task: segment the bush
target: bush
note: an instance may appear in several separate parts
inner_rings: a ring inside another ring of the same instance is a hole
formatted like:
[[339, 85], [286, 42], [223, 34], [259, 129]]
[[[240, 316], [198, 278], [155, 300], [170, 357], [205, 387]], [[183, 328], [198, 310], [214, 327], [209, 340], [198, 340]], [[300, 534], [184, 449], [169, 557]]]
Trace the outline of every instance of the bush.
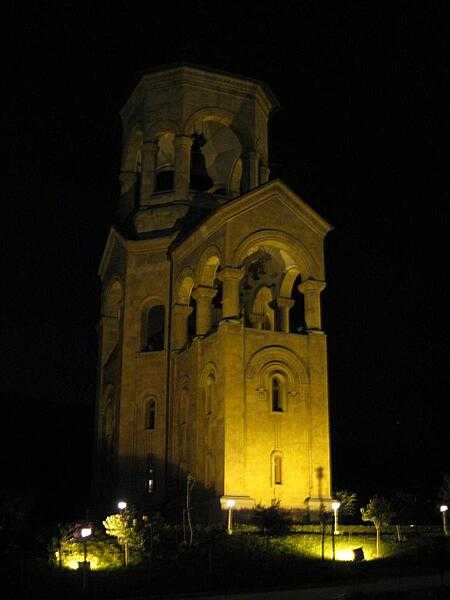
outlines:
[[258, 504], [254, 510], [252, 521], [260, 531], [269, 535], [281, 535], [286, 533], [290, 530], [291, 524], [291, 519], [288, 512], [280, 508], [280, 502], [278, 501], [268, 508]]
[[[90, 564], [92, 570], [116, 568], [123, 566], [123, 550], [113, 540], [103, 539], [90, 539], [86, 542], [87, 556], [87, 560]], [[55, 550], [55, 560], [58, 565], [60, 561], [62, 567], [73, 569], [78, 569], [78, 563], [84, 561], [84, 543], [79, 539], [61, 539], [59, 550]]]

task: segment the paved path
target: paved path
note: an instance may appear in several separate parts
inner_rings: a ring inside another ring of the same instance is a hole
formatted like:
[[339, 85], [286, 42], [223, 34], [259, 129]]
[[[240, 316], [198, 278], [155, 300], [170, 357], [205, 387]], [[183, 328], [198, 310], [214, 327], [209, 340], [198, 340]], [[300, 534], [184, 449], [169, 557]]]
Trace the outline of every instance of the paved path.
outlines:
[[[373, 593], [385, 591], [410, 591], [436, 588], [441, 586], [441, 577], [437, 574], [425, 576], [388, 578], [370, 582], [355, 584], [351, 584], [329, 587], [305, 589], [301, 590], [278, 591], [238, 594], [209, 596], [207, 600], [326, 600], [344, 600], [351, 597], [351, 594], [357, 591], [368, 593]], [[450, 571], [445, 572], [444, 582], [448, 589], [450, 582]]]

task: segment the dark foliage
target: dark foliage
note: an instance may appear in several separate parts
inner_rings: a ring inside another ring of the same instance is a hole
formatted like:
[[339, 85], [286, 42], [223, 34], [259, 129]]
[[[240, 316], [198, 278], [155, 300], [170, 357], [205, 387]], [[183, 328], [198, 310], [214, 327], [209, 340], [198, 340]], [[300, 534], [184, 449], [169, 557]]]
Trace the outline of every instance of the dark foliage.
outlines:
[[256, 525], [261, 532], [270, 535], [280, 535], [288, 532], [291, 525], [291, 518], [288, 512], [280, 508], [280, 503], [276, 502], [269, 507], [265, 507], [261, 505], [257, 505], [254, 511], [252, 520], [254, 525]]

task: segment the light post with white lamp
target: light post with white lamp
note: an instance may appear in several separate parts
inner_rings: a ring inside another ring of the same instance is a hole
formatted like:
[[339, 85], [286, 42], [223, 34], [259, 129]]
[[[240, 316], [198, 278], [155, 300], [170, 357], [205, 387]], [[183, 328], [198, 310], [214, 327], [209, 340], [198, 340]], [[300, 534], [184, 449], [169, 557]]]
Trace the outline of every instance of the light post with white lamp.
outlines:
[[228, 499], [226, 505], [228, 509], [228, 534], [232, 535], [232, 511], [236, 504], [236, 501], [233, 499]]
[[[125, 566], [128, 566], [128, 542], [125, 538], [124, 545], [124, 560]], [[127, 502], [123, 500], [120, 500], [117, 505], [120, 511], [123, 512], [127, 507]]]
[[338, 511], [341, 505], [341, 503], [340, 502], [336, 500], [332, 502], [331, 506], [333, 510], [334, 514], [334, 533], [335, 535], [339, 534], [338, 527]]
[[448, 506], [446, 505], [441, 505], [440, 507], [440, 511], [442, 514], [443, 523], [443, 527], [444, 535], [448, 535], [447, 528], [447, 516]]
[[83, 590], [87, 589], [86, 588], [87, 576], [88, 565], [87, 558], [87, 539], [91, 536], [92, 532], [92, 527], [85, 527], [81, 529], [81, 535], [83, 543], [83, 555], [84, 559], [82, 564], [83, 576]]

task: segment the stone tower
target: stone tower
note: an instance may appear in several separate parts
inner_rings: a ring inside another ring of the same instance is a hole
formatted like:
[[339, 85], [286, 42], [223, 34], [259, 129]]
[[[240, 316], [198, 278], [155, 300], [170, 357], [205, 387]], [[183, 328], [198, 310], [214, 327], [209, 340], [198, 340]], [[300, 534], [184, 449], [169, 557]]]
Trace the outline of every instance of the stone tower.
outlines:
[[187, 476], [194, 476], [197, 486], [213, 491], [222, 504], [233, 498], [238, 508], [280, 500], [282, 506], [313, 510], [330, 498], [330, 460], [326, 338], [321, 325], [320, 294], [325, 286], [323, 239], [331, 227], [280, 180], [269, 181], [267, 129], [269, 114], [278, 103], [268, 88], [260, 82], [220, 72], [184, 65], [144, 73], [121, 113], [123, 124], [121, 193], [117, 224], [111, 229], [99, 270], [103, 290], [100, 327], [99, 386], [97, 409], [97, 448], [94, 483], [97, 499], [107, 504], [122, 496], [142, 505], [166, 503], [184, 489]]

